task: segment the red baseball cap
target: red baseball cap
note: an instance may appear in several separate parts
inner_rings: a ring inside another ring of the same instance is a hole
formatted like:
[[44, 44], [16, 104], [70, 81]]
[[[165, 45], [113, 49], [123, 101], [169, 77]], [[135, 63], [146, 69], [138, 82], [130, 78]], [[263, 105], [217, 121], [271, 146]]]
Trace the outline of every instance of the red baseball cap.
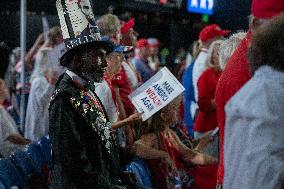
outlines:
[[147, 39], [143, 38], [141, 39], [139, 39], [136, 44], [136, 48], [138, 48], [149, 47], [149, 43], [148, 43]]
[[284, 1], [282, 0], [253, 0], [252, 2], [251, 11], [253, 15], [254, 16], [258, 18], [270, 18], [279, 14], [282, 12], [284, 12]]
[[134, 27], [135, 23], [135, 19], [133, 18], [128, 21], [129, 22], [123, 23], [123, 24], [121, 28], [121, 33], [123, 34], [127, 33], [130, 29]]
[[225, 36], [226, 35], [231, 31], [229, 30], [222, 30], [217, 24], [214, 24], [207, 26], [201, 30], [201, 32], [199, 34], [199, 39], [203, 42], [205, 42], [215, 37], [221, 36]]

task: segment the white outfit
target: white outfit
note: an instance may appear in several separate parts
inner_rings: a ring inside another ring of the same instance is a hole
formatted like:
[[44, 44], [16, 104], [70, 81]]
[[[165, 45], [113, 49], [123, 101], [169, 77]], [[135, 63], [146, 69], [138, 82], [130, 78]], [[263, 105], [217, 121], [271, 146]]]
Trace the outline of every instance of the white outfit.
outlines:
[[160, 66], [160, 62], [158, 56], [151, 57], [151, 55], [148, 59], [148, 63], [149, 67], [153, 70], [151, 71], [155, 71], [153, 72], [157, 71], [157, 67]]
[[189, 53], [187, 53], [186, 58], [186, 64], [185, 68], [186, 70], [191, 63], [192, 63], [193, 59], [192, 55]]
[[195, 61], [193, 68], [192, 77], [193, 84], [194, 90], [195, 99], [197, 102], [198, 98], [198, 90], [197, 83], [199, 79], [202, 74], [206, 69], [206, 62], [208, 54], [208, 50], [204, 48], [202, 48], [202, 49]]
[[36, 55], [35, 60], [34, 68], [31, 77], [31, 81], [38, 76], [43, 74], [42, 72], [44, 71], [52, 68], [52, 64], [50, 62], [49, 54], [52, 50], [52, 48], [45, 47], [41, 47], [43, 48], [40, 48]]
[[18, 145], [11, 142], [6, 139], [10, 136], [8, 135], [15, 134], [20, 135], [17, 129], [17, 127], [13, 119], [5, 109], [4, 107], [0, 105], [0, 153], [5, 157], [10, 157], [8, 156], [12, 154], [11, 153], [24, 148], [26, 146], [22, 145]]
[[[111, 123], [114, 123], [118, 121], [119, 119], [119, 115], [117, 107], [112, 97], [112, 93], [110, 88], [107, 82], [105, 80], [101, 83], [94, 83], [95, 87], [95, 91], [97, 95], [101, 101], [107, 113], [109, 119]], [[121, 147], [125, 147], [126, 145], [126, 136], [124, 130], [124, 128], [119, 128], [117, 132], [118, 140]]]
[[284, 73], [273, 69], [268, 66], [262, 66], [257, 70], [252, 79], [245, 84], [231, 99], [227, 104], [225, 108], [226, 114], [226, 122], [224, 144], [224, 174], [224, 189], [238, 189], [242, 188], [247, 189], [281, 189], [284, 181], [284, 94]]
[[115, 103], [113, 100], [111, 90], [108, 85], [106, 81], [105, 80], [101, 83], [94, 83], [95, 87], [95, 91], [97, 95], [101, 101], [106, 111], [108, 116], [111, 123], [117, 122], [118, 120], [118, 111]]
[[138, 86], [138, 81], [137, 74], [135, 70], [135, 67], [132, 65], [127, 64], [129, 63], [123, 62], [122, 61], [122, 65], [125, 71], [129, 81], [131, 85], [132, 89], [136, 89]]
[[65, 67], [61, 66], [59, 60], [61, 57], [63, 53], [65, 48], [64, 43], [59, 45], [58, 45], [53, 48], [47, 47], [41, 47], [36, 55], [34, 68], [31, 76], [31, 80], [40, 74], [42, 74], [42, 71], [45, 70], [49, 70], [56, 71], [58, 75], [60, 75], [64, 73], [67, 69]]
[[38, 75], [37, 77], [32, 80], [30, 93], [28, 103], [26, 115], [25, 130], [25, 138], [32, 139], [30, 140], [36, 141], [38, 140], [44, 136], [48, 135], [49, 127], [49, 123], [48, 108], [51, 96], [54, 90], [54, 85], [49, 84], [46, 78], [42, 75]]

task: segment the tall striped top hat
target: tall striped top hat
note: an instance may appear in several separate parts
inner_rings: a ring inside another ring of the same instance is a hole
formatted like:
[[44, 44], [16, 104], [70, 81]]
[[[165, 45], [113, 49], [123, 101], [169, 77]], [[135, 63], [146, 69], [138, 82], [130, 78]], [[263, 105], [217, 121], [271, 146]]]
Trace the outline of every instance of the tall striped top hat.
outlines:
[[98, 27], [95, 22], [95, 18], [93, 13], [91, 4], [89, 0], [57, 0], [56, 5], [57, 9], [63, 36], [66, 48], [66, 52], [70, 51], [70, 50], [82, 45], [85, 44], [94, 42], [103, 43], [110, 48], [112, 48], [108, 41], [102, 41], [101, 38]]

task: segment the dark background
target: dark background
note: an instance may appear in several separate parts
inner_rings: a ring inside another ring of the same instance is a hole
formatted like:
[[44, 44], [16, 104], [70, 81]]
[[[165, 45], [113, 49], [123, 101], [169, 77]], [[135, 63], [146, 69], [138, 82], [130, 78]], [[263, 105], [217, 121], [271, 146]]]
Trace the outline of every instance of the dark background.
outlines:
[[[161, 42], [162, 47], [168, 47], [173, 55], [181, 47], [187, 49], [193, 41], [197, 39], [199, 31], [206, 25], [212, 23], [217, 23], [223, 28], [232, 30], [233, 32], [239, 30], [246, 30], [248, 26], [248, 21], [247, 17], [250, 13], [250, 8], [251, 0], [214, 0], [214, 15], [209, 17], [209, 23], [201, 22], [201, 14], [189, 13], [186, 10], [187, 1], [183, 0], [180, 7], [175, 6], [176, 0], [171, 0], [169, 5], [162, 5], [156, 0], [156, 4], [150, 3], [143, 3], [143, 0], [93, 0], [93, 5], [94, 11], [97, 16], [110, 12], [118, 15], [120, 19], [127, 20], [131, 17], [135, 17], [136, 21], [135, 28], [140, 34], [139, 38], [146, 37], [157, 37]], [[42, 30], [42, 15], [46, 15], [48, 19], [50, 27], [59, 25], [55, 4], [55, 0], [27, 0], [27, 8], [28, 12], [27, 23], [27, 48], [30, 48], [38, 35]], [[19, 45], [20, 41], [20, 0], [10, 0], [8, 1], [0, 0], [0, 41], [5, 41], [11, 49]]]

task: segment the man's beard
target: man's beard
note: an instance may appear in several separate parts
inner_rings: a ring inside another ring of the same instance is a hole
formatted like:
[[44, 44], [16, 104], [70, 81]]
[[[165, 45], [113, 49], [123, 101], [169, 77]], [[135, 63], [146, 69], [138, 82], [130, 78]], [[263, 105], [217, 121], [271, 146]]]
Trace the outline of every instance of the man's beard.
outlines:
[[102, 82], [104, 73], [103, 69], [102, 69], [99, 67], [95, 68], [94, 66], [86, 64], [83, 64], [81, 68], [81, 73], [78, 75], [87, 81], [92, 83], [94, 82], [98, 82], [96, 83]]

